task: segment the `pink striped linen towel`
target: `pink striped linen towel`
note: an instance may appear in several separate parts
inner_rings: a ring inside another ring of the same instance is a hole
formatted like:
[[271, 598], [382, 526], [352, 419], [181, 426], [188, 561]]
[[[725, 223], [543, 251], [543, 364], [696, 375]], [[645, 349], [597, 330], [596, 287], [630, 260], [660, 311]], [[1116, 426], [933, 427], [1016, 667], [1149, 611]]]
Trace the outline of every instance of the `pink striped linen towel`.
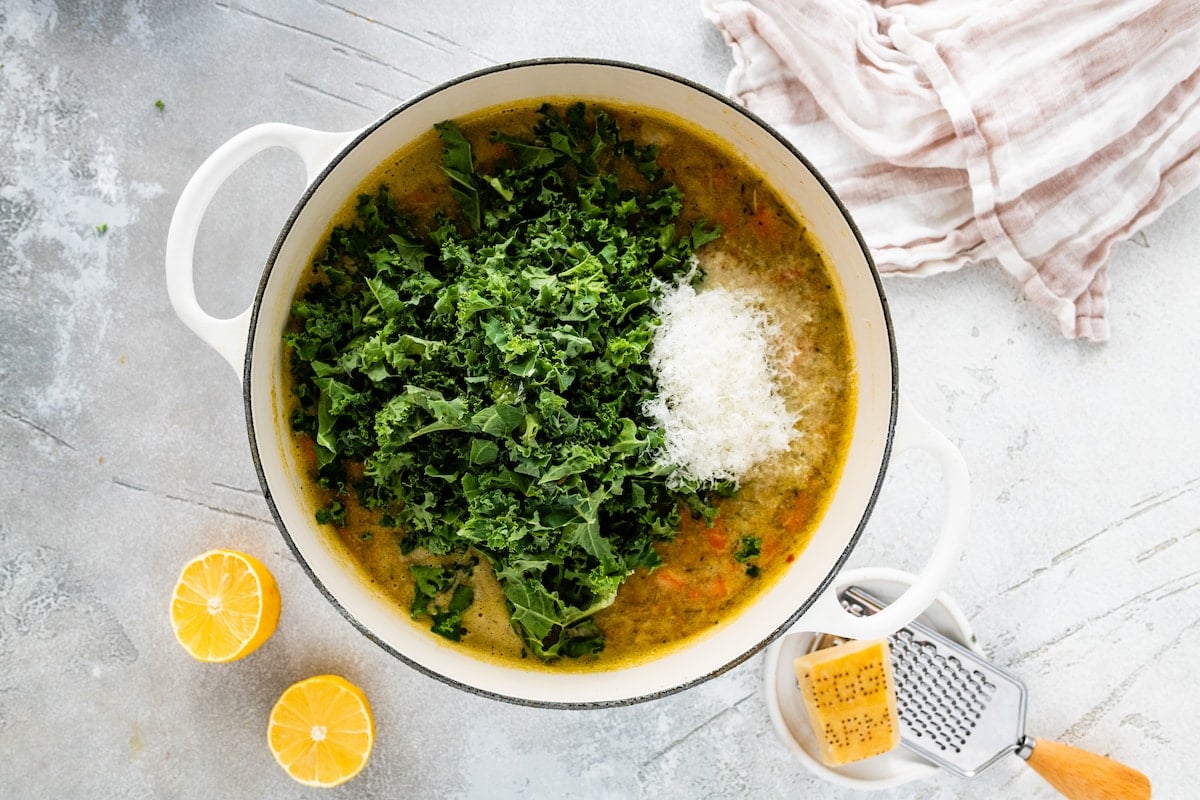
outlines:
[[1106, 262], [1113, 244], [1130, 236], [1200, 182], [1200, 4], [1194, 0], [1085, 0], [1067, 3], [1042, 0], [703, 0], [705, 14], [721, 30], [735, 57], [727, 92], [787, 136], [830, 181], [858, 224], [882, 272], [924, 276], [994, 259], [1019, 281], [1029, 299], [1054, 315], [1067, 338], [1108, 339]]

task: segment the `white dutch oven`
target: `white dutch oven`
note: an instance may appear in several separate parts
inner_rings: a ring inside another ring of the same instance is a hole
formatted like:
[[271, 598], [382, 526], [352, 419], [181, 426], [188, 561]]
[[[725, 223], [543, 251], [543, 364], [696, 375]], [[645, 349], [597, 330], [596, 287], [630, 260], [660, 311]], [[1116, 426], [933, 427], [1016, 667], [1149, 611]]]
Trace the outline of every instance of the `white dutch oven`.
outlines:
[[[366, 636], [408, 664], [451, 684], [517, 703], [571, 707], [610, 705], [650, 699], [694, 685], [745, 660], [803, 617], [804, 627], [856, 638], [879, 637], [908, 623], [931, 603], [959, 554], [967, 520], [969, 486], [966, 467], [957, 450], [899, 399], [895, 346], [883, 289], [866, 247], [843, 206], [805, 158], [763, 122], [721, 96], [691, 82], [651, 69], [621, 63], [567, 59], [515, 63], [468, 75], [419, 96], [364, 129], [342, 133], [319, 132], [283, 124], [263, 124], [247, 130], [225, 143], [201, 165], [182, 193], [169, 230], [166, 253], [167, 289], [178, 316], [241, 375], [251, 448], [267, 502], [289, 546], [321, 592]], [[781, 579], [742, 613], [708, 636], [646, 663], [626, 668], [580, 674], [526, 670], [490, 662], [414, 626], [394, 603], [372, 589], [316, 523], [304, 499], [283, 405], [281, 340], [295, 288], [334, 215], [377, 167], [435, 123], [494, 106], [548, 95], [656, 107], [698, 125], [727, 142], [765, 175], [809, 225], [835, 266], [851, 328], [859, 385], [859, 404], [843, 478], [812, 542]], [[192, 259], [197, 231], [207, 206], [223, 182], [255, 154], [272, 147], [290, 148], [304, 161], [309, 183], [269, 255], [253, 305], [232, 319], [215, 319], [198, 307], [193, 286]], [[946, 494], [945, 517], [939, 539], [915, 584], [884, 612], [862, 619], [845, 613], [828, 588], [862, 533], [894, 449], [926, 448], [942, 463]]]

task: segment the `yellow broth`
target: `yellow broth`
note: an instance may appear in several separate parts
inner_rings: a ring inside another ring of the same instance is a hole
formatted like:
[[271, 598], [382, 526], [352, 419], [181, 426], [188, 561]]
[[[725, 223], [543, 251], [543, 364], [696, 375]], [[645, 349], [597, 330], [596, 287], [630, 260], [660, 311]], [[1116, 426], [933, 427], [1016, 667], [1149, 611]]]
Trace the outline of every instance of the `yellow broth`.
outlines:
[[[842, 469], [856, 403], [856, 387], [852, 348], [833, 270], [801, 220], [784, 205], [769, 184], [723, 145], [682, 121], [646, 108], [603, 106], [619, 122], [623, 138], [660, 145], [658, 163], [685, 195], [682, 223], [699, 218], [721, 224], [724, 235], [696, 252], [705, 274], [703, 286], [753, 291], [780, 331], [776, 356], [781, 393], [800, 433], [786, 453], [754, 471], [735, 496], [721, 501], [713, 526], [686, 514], [675, 539], [656, 545], [665, 565], [653, 571], [636, 570], [619, 590], [616, 601], [593, 618], [605, 634], [605, 649], [598, 655], [544, 664], [526, 653], [510, 622], [501, 587], [482, 556], [471, 578], [476, 599], [462, 621], [466, 630], [460, 644], [486, 657], [534, 668], [561, 670], [611, 669], [646, 660], [730, 621], [799, 558], [824, 513]], [[402, 532], [379, 525], [377, 516], [349, 502], [345, 526], [327, 528], [362, 571], [363, 578], [408, 611], [415, 595], [409, 565], [439, 561], [420, 549], [404, 554], [398, 546]], [[454, 201], [441, 168], [441, 141], [432, 130], [365, 181], [356, 193], [372, 194], [385, 183], [401, 212], [423, 224]], [[492, 130], [528, 135], [542, 99], [520, 108], [493, 109], [456, 122], [471, 142], [478, 170], [485, 173], [504, 150], [487, 139]], [[314, 508], [325, 506], [330, 498], [316, 484], [311, 440], [297, 435], [298, 460], [309, 472], [308, 486]], [[762, 540], [755, 577], [733, 556], [746, 536]], [[352, 222], [356, 210], [353, 196], [329, 227]], [[428, 620], [412, 622], [427, 630]]]

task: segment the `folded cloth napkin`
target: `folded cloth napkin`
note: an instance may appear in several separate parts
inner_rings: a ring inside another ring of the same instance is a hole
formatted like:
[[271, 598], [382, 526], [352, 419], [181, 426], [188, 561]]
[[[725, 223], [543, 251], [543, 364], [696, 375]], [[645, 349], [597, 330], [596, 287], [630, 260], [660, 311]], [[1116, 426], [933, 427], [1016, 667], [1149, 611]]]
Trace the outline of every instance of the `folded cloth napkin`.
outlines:
[[1064, 335], [1100, 341], [1108, 337], [1105, 263], [1114, 243], [1130, 236], [1200, 182], [1200, 4], [1193, 0], [1009, 0], [703, 0], [705, 13], [723, 33], [735, 57], [727, 92], [786, 135], [832, 184], [858, 224], [882, 273], [927, 275], [994, 258], [1023, 285], [1027, 297], [1056, 316]]

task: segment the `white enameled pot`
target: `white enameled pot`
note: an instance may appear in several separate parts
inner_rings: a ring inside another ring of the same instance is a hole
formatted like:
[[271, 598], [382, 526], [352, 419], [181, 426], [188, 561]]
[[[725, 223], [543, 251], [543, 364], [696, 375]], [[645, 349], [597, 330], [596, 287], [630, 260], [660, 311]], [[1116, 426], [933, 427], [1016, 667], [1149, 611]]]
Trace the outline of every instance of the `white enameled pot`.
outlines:
[[[517, 703], [569, 707], [611, 705], [650, 699], [694, 685], [745, 660], [803, 617], [804, 627], [856, 638], [879, 637], [908, 623], [931, 603], [960, 552], [967, 521], [969, 487], [966, 467], [956, 448], [899, 399], [895, 345], [883, 290], [864, 242], [832, 190], [797, 150], [760, 120], [718, 94], [686, 80], [645, 67], [604, 61], [553, 59], [508, 64], [459, 78], [413, 99], [360, 131], [324, 133], [282, 124], [261, 124], [233, 137], [200, 166], [179, 199], [168, 234], [166, 261], [167, 290], [178, 316], [241, 375], [252, 452], [268, 504], [286, 541], [321, 592], [366, 636], [408, 664], [453, 685]], [[859, 403], [845, 469], [830, 506], [809, 545], [784, 576], [742, 613], [709, 635], [646, 663], [612, 671], [547, 673], [486, 661], [409, 623], [405, 611], [371, 588], [320, 528], [304, 499], [283, 405], [281, 340], [295, 288], [333, 217], [366, 178], [404, 146], [437, 123], [490, 107], [540, 97], [564, 97], [656, 107], [693, 123], [724, 140], [766, 176], [809, 225], [835, 266], [851, 328], [859, 385]], [[192, 277], [192, 258], [197, 231], [208, 204], [224, 181], [254, 155], [273, 146], [296, 151], [307, 169], [308, 185], [283, 228], [267, 262], [253, 304], [234, 319], [216, 319], [203, 312], [196, 300]], [[846, 614], [828, 589], [859, 538], [876, 497], [893, 450], [916, 446], [932, 452], [943, 468], [946, 502], [941, 534], [915, 584], [884, 612], [864, 619]]]

